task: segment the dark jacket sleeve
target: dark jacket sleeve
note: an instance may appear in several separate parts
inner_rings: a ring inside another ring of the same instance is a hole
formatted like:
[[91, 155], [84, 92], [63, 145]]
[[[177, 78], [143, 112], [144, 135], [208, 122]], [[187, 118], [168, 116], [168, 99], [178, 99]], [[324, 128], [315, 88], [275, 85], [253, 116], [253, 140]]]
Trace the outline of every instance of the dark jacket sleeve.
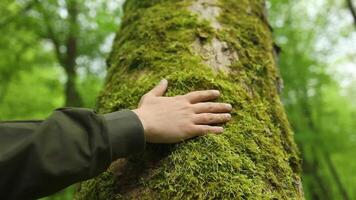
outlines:
[[60, 190], [74, 183], [88, 179], [96, 176], [107, 169], [111, 162], [115, 159], [129, 155], [143, 150], [145, 146], [144, 131], [141, 122], [135, 113], [130, 110], [124, 110], [108, 114], [100, 115], [89, 109], [73, 108], [63, 108], [55, 111], [50, 117], [43, 121], [30, 121], [0, 122], [0, 183], [1, 199], [33, 199], [48, 195]]

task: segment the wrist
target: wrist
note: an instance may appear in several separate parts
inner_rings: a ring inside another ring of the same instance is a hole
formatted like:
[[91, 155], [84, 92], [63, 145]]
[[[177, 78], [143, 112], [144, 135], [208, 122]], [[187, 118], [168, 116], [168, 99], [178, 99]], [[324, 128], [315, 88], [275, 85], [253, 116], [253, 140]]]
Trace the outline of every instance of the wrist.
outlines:
[[146, 121], [145, 121], [143, 116], [142, 115], [141, 111], [139, 109], [135, 109], [133, 110], [132, 110], [137, 116], [141, 122], [142, 126], [143, 126], [145, 138], [147, 137], [147, 128], [148, 130], [147, 126]]

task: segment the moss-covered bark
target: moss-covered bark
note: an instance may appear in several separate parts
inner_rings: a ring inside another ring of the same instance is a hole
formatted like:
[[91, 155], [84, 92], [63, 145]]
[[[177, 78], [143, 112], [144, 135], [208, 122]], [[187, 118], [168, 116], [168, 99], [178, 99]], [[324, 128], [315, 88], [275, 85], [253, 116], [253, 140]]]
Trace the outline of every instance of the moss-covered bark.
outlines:
[[99, 111], [103, 113], [125, 108], [135, 108], [141, 96], [151, 89], [162, 78], [167, 78], [170, 84], [167, 95], [171, 96], [204, 89], [219, 89], [222, 93], [220, 101], [231, 103], [234, 108], [232, 122], [226, 125], [225, 133], [221, 135], [211, 135], [194, 139], [175, 145], [149, 145], [144, 153], [114, 162], [109, 171], [95, 179], [82, 183], [76, 197], [78, 199], [303, 199], [299, 174], [300, 161], [290, 128], [280, 101], [277, 90], [279, 79], [274, 58], [271, 32], [264, 16], [264, 0], [256, 0], [128, 0], [125, 5], [125, 16], [120, 30], [116, 38], [108, 64], [107, 82], [99, 98]]

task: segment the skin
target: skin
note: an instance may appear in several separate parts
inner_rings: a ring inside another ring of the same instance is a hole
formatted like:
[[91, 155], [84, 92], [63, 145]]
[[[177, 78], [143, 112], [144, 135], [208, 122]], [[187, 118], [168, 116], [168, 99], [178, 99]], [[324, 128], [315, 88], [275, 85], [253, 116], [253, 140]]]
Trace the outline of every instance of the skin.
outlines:
[[143, 125], [146, 142], [153, 143], [175, 143], [198, 136], [202, 136], [210, 133], [215, 134], [221, 134], [224, 130], [221, 125], [231, 120], [231, 116], [230, 113], [232, 109], [231, 104], [211, 102], [220, 96], [220, 92], [217, 90], [212, 90], [196, 91], [185, 94], [172, 97], [165, 97], [163, 96], [167, 89], [168, 85], [168, 81], [163, 79], [159, 84], [141, 98], [138, 108], [131, 111], [136, 113]]

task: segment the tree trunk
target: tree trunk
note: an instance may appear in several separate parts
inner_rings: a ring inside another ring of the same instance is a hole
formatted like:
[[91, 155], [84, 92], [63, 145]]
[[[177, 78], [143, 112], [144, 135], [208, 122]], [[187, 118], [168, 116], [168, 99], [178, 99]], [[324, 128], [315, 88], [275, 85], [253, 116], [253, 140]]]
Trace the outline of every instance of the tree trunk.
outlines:
[[99, 98], [99, 112], [104, 113], [126, 108], [132, 109], [136, 107], [141, 96], [151, 89], [162, 78], [168, 79], [170, 85], [166, 96], [180, 95], [194, 90], [217, 89], [222, 93], [220, 101], [233, 104], [232, 121], [226, 125], [225, 133], [221, 135], [210, 135], [194, 139], [175, 145], [147, 145], [145, 152], [114, 162], [108, 171], [96, 178], [81, 184], [76, 195], [76, 199], [304, 199], [300, 178], [300, 160], [293, 136], [277, 92], [280, 85], [273, 50], [273, 44], [270, 27], [266, 21], [264, 0], [242, 0], [238, 1], [228, 0], [128, 0], [125, 5], [125, 14], [121, 29], [115, 40], [112, 53], [108, 61], [108, 72], [106, 84]]
[[82, 100], [80, 95], [76, 87], [76, 81], [77, 75], [75, 69], [71, 68], [73, 69], [65, 69], [67, 79], [65, 85], [65, 106], [71, 106], [78, 107], [82, 106]]
[[82, 100], [80, 95], [76, 87], [76, 81], [77, 75], [76, 66], [77, 68], [76, 60], [78, 56], [78, 49], [77, 42], [78, 38], [77, 37], [79, 29], [78, 28], [78, 2], [74, 0], [66, 0], [67, 10], [69, 14], [69, 18], [68, 23], [69, 30], [68, 35], [66, 39], [66, 54], [64, 63], [63, 67], [65, 70], [67, 77], [65, 88], [65, 98], [66, 96], [65, 105], [68, 106], [74, 106], [78, 107], [82, 106]]
[[[43, 16], [44, 22], [47, 30], [46, 36], [52, 43], [54, 47], [56, 57], [60, 65], [63, 69], [66, 75], [67, 80], [66, 80], [64, 92], [65, 98], [65, 106], [69, 106], [80, 107], [83, 105], [81, 96], [79, 92], [76, 87], [77, 71], [77, 67], [76, 60], [78, 56], [78, 30], [79, 32], [78, 23], [78, 2], [75, 0], [66, 0], [66, 9], [69, 15], [66, 28], [68, 31], [63, 43], [60, 39], [59, 35], [54, 31], [53, 23], [50, 19], [50, 15], [47, 11], [42, 4], [38, 4], [39, 11]], [[65, 51], [61, 51], [61, 47], [65, 47]]]
[[351, 14], [353, 18], [355, 27], [356, 27], [356, 8], [355, 8], [353, 3], [352, 0], [346, 0], [346, 1], [348, 8], [349, 9]]
[[326, 161], [326, 163], [330, 171], [333, 178], [333, 180], [337, 186], [338, 189], [341, 195], [343, 200], [350, 200], [350, 198], [348, 194], [346, 189], [343, 184], [335, 166], [331, 159], [330, 155], [327, 151], [323, 151], [323, 156]]

